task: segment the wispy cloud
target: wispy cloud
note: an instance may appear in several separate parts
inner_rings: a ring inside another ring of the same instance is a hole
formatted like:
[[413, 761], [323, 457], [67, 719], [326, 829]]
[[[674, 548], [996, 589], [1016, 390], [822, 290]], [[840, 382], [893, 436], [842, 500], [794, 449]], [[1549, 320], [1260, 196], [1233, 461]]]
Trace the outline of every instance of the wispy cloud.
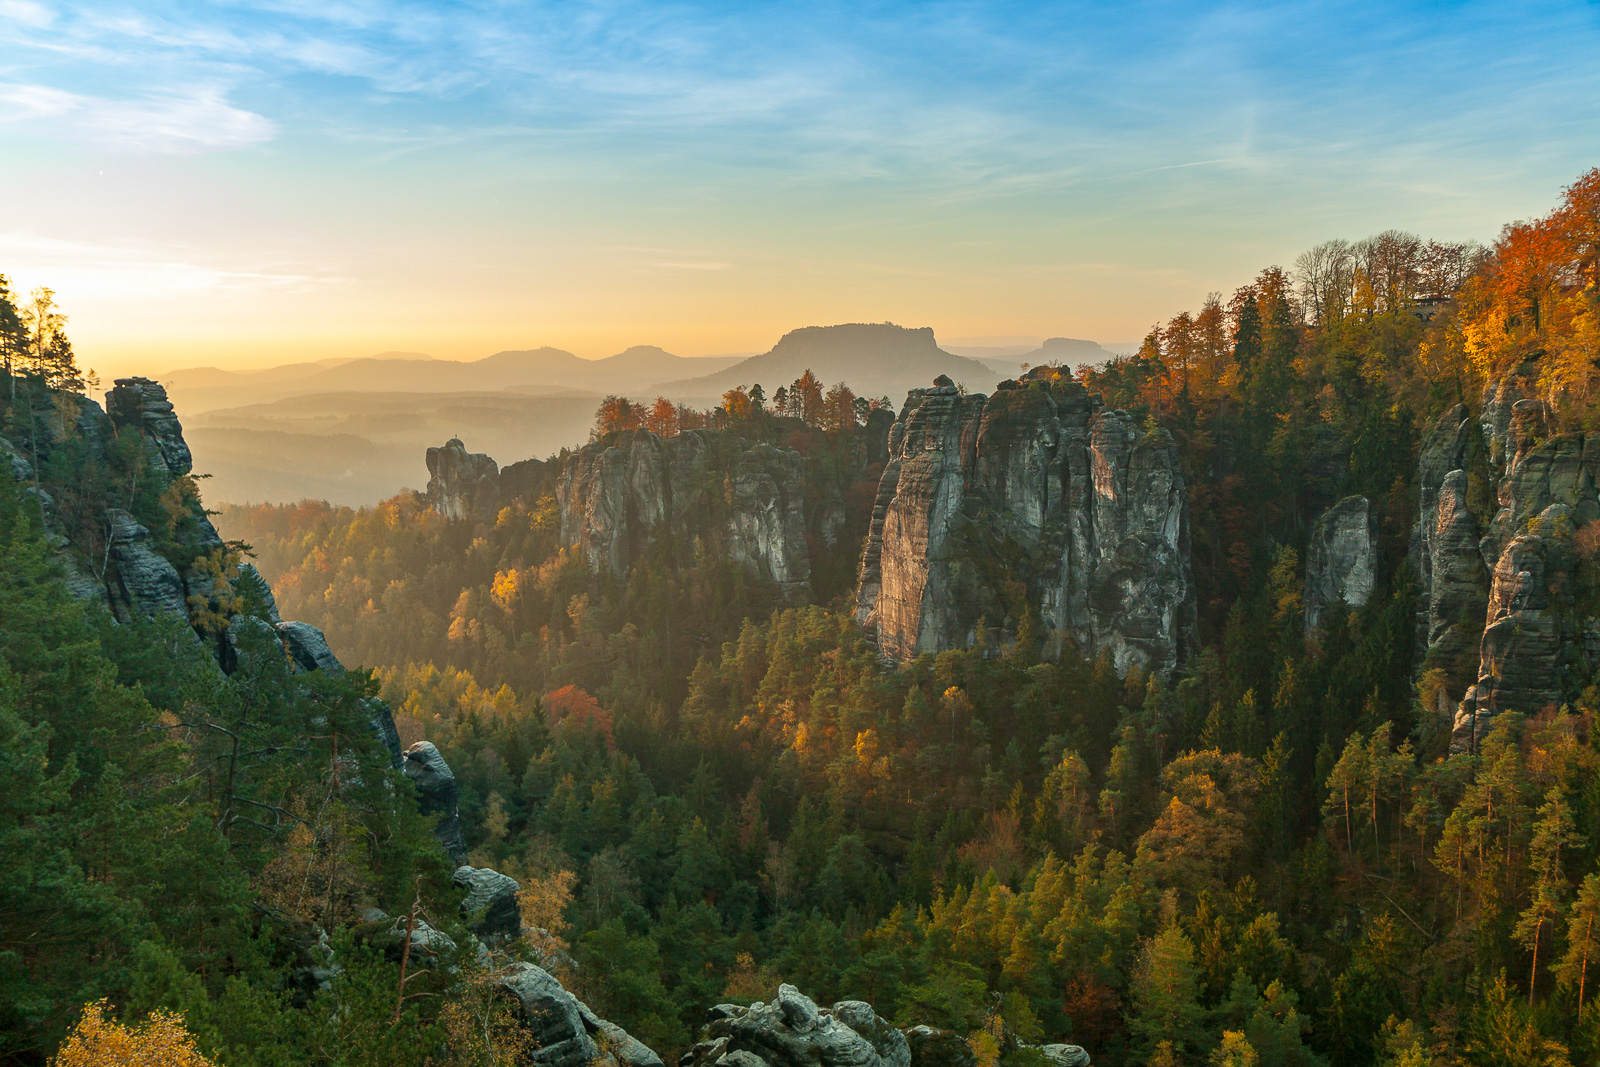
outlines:
[[0, 84], [0, 122], [28, 124], [46, 120], [53, 133], [115, 150], [183, 155], [246, 147], [271, 139], [275, 131], [274, 123], [259, 114], [229, 105], [218, 88], [205, 88], [128, 100], [119, 100], [79, 94], [47, 86], [28, 84]]

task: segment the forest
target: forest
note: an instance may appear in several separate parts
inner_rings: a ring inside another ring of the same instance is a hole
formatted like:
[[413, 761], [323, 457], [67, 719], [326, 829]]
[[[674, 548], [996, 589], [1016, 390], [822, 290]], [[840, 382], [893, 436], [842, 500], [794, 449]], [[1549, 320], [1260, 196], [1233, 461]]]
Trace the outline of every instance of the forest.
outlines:
[[[886, 666], [854, 619], [851, 574], [876, 486], [868, 464], [844, 494], [854, 541], [831, 548], [808, 603], [785, 602], [706, 541], [657, 540], [624, 577], [595, 571], [562, 537], [558, 503], [549, 492], [507, 501], [492, 521], [446, 520], [416, 493], [361, 510], [318, 504], [226, 508], [217, 526], [269, 581], [283, 615], [318, 624], [344, 661], [370, 667], [308, 687], [267, 671], [246, 685], [205, 672], [171, 635], [101, 619], [61, 593], [23, 485], [0, 492], [0, 729], [24, 779], [0, 801], [0, 836], [15, 861], [0, 881], [0, 1058], [40, 1063], [89, 1003], [129, 1020], [180, 1010], [197, 1052], [220, 1064], [516, 1062], [516, 1053], [459, 1038], [471, 984], [425, 976], [411, 995], [363, 926], [362, 909], [420, 907], [465, 944], [427, 818], [379, 799], [389, 774], [374, 762], [344, 775], [335, 748], [373, 692], [389, 702], [403, 743], [433, 741], [456, 774], [470, 861], [516, 877], [571, 990], [670, 1060], [694, 1043], [709, 1004], [766, 1000], [787, 981], [821, 1002], [859, 998], [899, 1025], [929, 1024], [962, 1033], [982, 1067], [1040, 1067], [1036, 1043], [1071, 1040], [1104, 1065], [1569, 1065], [1600, 1058], [1600, 734], [1600, 689], [1583, 683], [1566, 702], [1500, 713], [1476, 749], [1456, 752], [1435, 694], [1464, 669], [1419, 653], [1411, 532], [1417, 516], [1417, 457], [1427, 428], [1512, 368], [1530, 368], [1557, 434], [1600, 429], [1600, 169], [1576, 180], [1546, 217], [1508, 226], [1491, 247], [1440, 243], [1397, 232], [1321, 246], [1151, 330], [1137, 354], [1079, 372], [1080, 384], [1173, 436], [1189, 487], [1200, 648], [1173, 677], [1122, 672], [1025, 622], [1007, 641]], [[778, 442], [845, 472], [880, 407], [812, 380], [732, 392], [713, 413], [611, 397], [598, 413], [594, 436], [701, 428], [721, 442]], [[1374, 502], [1384, 557], [1373, 596], [1308, 632], [1302, 615], [1307, 534], [1320, 506], [1354, 492]], [[210, 723], [244, 722], [296, 759], [252, 764], [247, 788], [234, 787]], [[294, 990], [286, 979], [319, 938], [347, 960], [329, 990]], [[147, 525], [182, 540], [174, 504], [191, 486], [142, 489]], [[1600, 537], [1577, 531], [1579, 597], [1600, 591]], [[288, 814], [285, 832], [257, 830], [235, 794]], [[11, 401], [7, 432], [38, 407]]]

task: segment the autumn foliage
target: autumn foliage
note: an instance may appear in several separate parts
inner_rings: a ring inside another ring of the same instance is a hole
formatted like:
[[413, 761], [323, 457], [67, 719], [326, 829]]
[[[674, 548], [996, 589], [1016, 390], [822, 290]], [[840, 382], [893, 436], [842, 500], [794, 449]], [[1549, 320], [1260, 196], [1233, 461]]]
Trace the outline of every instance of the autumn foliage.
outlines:
[[143, 1022], [130, 1029], [106, 1015], [106, 1000], [86, 1004], [82, 1016], [51, 1061], [52, 1067], [213, 1067], [213, 1062], [202, 1055], [185, 1027], [182, 1015], [158, 1010]]

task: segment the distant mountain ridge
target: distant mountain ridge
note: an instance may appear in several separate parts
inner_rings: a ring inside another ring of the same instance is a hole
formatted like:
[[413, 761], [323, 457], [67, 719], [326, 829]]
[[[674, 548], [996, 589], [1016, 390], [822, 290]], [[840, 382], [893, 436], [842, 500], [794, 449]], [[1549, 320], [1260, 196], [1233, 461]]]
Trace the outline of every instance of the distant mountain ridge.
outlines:
[[506, 350], [475, 361], [442, 360], [422, 353], [396, 352], [344, 361], [290, 364], [258, 371], [236, 372], [207, 367], [175, 371], [165, 376], [168, 388], [187, 410], [197, 413], [215, 408], [273, 401], [300, 394], [360, 391], [387, 392], [422, 392], [573, 390], [596, 393], [635, 392], [661, 380], [722, 369], [737, 362], [739, 357], [680, 357], [655, 346], [635, 346], [605, 359], [587, 360], [562, 349], [546, 346], [531, 350]]
[[910, 389], [923, 387], [941, 374], [975, 391], [988, 391], [1000, 378], [984, 361], [956, 355], [938, 347], [932, 327], [911, 328], [885, 323], [802, 327], [785, 334], [770, 351], [751, 357], [710, 375], [665, 382], [654, 389], [672, 398], [692, 401], [715, 397], [731, 388], [761, 384], [768, 396], [809, 369], [827, 385], [845, 381], [857, 395], [871, 396], [888, 395], [898, 408]]

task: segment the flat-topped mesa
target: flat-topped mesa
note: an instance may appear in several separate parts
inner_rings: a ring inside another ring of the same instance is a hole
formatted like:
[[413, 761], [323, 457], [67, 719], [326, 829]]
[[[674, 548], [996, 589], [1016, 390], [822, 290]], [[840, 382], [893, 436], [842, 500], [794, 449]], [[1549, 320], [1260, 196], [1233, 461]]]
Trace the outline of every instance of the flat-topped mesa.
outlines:
[[662, 536], [717, 539], [730, 559], [745, 566], [758, 578], [776, 585], [786, 600], [807, 597], [812, 573], [806, 527], [806, 459], [794, 450], [761, 443], [736, 442], [734, 454], [725, 456], [730, 439], [717, 440], [707, 431], [691, 430], [665, 440], [647, 431], [613, 434], [603, 442], [591, 443], [566, 458], [555, 480], [563, 543], [579, 546], [592, 572], [606, 571], [620, 579], [651, 542]]
[[[913, 391], [890, 432], [888, 456], [860, 568], [857, 619], [874, 634], [884, 655], [904, 661], [926, 653], [991, 643], [989, 630], [1016, 631], [1030, 611], [1046, 636], [1052, 629], [1092, 656], [1108, 651], [1118, 667], [1171, 672], [1193, 648], [1196, 604], [1190, 561], [1187, 492], [1173, 442], [1164, 429], [1141, 430], [1124, 411], [1102, 411], [1101, 399], [1042, 367], [1017, 382], [1003, 382], [992, 397], [962, 394], [942, 375], [931, 389]], [[1025, 590], [1026, 607], [1014, 592], [1019, 581]]]

